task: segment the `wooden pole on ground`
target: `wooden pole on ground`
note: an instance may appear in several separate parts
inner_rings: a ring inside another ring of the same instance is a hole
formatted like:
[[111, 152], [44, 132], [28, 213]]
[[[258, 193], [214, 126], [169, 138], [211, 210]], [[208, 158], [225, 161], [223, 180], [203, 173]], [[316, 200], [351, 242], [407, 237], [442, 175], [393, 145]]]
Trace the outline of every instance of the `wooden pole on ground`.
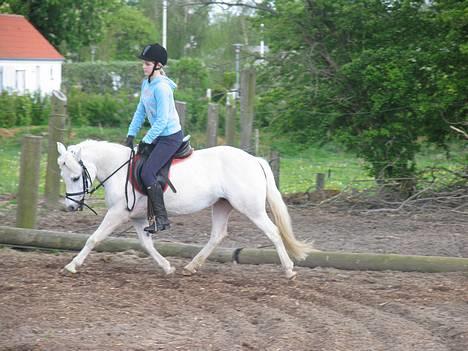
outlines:
[[36, 225], [38, 197], [38, 191], [40, 175], [41, 147], [42, 136], [24, 135], [22, 142], [20, 168], [20, 174], [18, 194], [18, 199], [16, 217], [16, 226], [24, 228], [34, 228]]
[[57, 162], [58, 155], [57, 146], [57, 142], [63, 143], [65, 134], [67, 114], [66, 113], [66, 107], [67, 99], [65, 95], [59, 91], [53, 90], [51, 97], [51, 102], [52, 110], [49, 118], [48, 131], [48, 139], [47, 164], [45, 188], [45, 196], [47, 207], [55, 207], [59, 205], [60, 189], [60, 171]]
[[175, 102], [175, 106], [179, 116], [181, 126], [184, 127], [185, 127], [186, 121], [186, 115], [187, 105], [185, 102], [177, 101]]
[[206, 147], [212, 147], [217, 145], [217, 134], [219, 114], [219, 108], [218, 104], [213, 103], [209, 103], [208, 108], [207, 134], [207, 142]]
[[[417, 256], [386, 254], [355, 253], [339, 252], [312, 252], [305, 260], [295, 263], [299, 266], [312, 268], [317, 267], [328, 267], [347, 270], [364, 270], [381, 271], [390, 270], [411, 272], [410, 271], [430, 273], [460, 271], [468, 272], [468, 258], [429, 256]], [[81, 250], [89, 236], [84, 234], [66, 233], [41, 230], [14, 228], [0, 225], [0, 245], [43, 248], [62, 250]], [[235, 261], [242, 264], [280, 264], [279, 259], [275, 250], [269, 249], [229, 248], [218, 248], [210, 255], [209, 260], [220, 262], [231, 262]], [[202, 247], [198, 245], [161, 242], [156, 241], [155, 245], [162, 255], [189, 258], [193, 258]], [[97, 246], [96, 250], [114, 252], [133, 250], [144, 251], [136, 238], [108, 238]]]
[[240, 94], [240, 105], [241, 127], [240, 148], [248, 152], [253, 152], [251, 143], [254, 114], [254, 106], [256, 83], [255, 70], [251, 67], [250, 69], [246, 69], [241, 72]]
[[235, 133], [236, 111], [236, 103], [235, 99], [229, 92], [226, 103], [225, 137], [225, 141], [226, 145], [234, 146]]

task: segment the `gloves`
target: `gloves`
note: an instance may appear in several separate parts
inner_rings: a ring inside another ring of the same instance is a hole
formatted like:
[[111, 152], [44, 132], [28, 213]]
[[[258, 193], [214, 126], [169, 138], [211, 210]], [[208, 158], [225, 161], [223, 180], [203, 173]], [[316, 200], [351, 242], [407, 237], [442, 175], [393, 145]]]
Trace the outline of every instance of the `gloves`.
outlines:
[[150, 152], [151, 154], [152, 148], [152, 144], [148, 144], [142, 141], [138, 144], [138, 147], [137, 154], [148, 156], [149, 156]]
[[134, 136], [129, 136], [131, 135], [127, 136], [127, 138], [125, 142], [125, 145], [130, 148], [133, 149], [134, 147], [133, 140], [134, 142]]

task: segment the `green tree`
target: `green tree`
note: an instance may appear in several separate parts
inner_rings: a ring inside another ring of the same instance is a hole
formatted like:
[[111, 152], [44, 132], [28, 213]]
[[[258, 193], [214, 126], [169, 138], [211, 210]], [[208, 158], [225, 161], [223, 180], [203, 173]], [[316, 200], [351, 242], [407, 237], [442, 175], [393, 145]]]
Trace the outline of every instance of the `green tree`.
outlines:
[[133, 7], [123, 5], [107, 16], [107, 23], [102, 40], [98, 43], [97, 48], [96, 57], [101, 60], [107, 61], [108, 60], [135, 60], [137, 55], [145, 45], [156, 41], [159, 36], [156, 31], [153, 24], [149, 18], [144, 15], [141, 11]]
[[[209, 24], [209, 7], [198, 7], [191, 5], [192, 1], [188, 0], [173, 0], [168, 1], [167, 18], [167, 49], [170, 58], [177, 59], [186, 55], [196, 55], [200, 44], [204, 39], [205, 32]], [[162, 33], [162, 8], [163, 10], [162, 0], [138, 0], [131, 3], [140, 9], [153, 22], [158, 33]], [[159, 35], [154, 41], [161, 43], [162, 39]]]
[[257, 20], [264, 22], [269, 45], [273, 53], [265, 70], [260, 76], [260, 87], [265, 87], [260, 100], [264, 123], [270, 123], [279, 131], [292, 133], [298, 140], [338, 140], [367, 161], [371, 174], [379, 178], [413, 176], [415, 169], [415, 155], [419, 147], [419, 136], [443, 144], [451, 133], [449, 124], [461, 123], [466, 113], [466, 92], [468, 72], [466, 67], [467, 55], [464, 44], [466, 37], [466, 11], [459, 1], [434, 1], [429, 4], [422, 0], [402, 0], [388, 1], [378, 0], [294, 1], [276, 0], [274, 4], [274, 12], [262, 11]]

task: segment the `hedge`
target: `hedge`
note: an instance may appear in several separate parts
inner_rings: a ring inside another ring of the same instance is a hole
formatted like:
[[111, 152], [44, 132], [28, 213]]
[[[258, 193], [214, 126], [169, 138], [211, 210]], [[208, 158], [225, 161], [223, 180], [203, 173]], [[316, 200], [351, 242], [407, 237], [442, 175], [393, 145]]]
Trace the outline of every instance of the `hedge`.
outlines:
[[[72, 125], [77, 126], [103, 126], [118, 127], [128, 125], [137, 106], [143, 75], [141, 61], [114, 61], [112, 62], [99, 62], [63, 63], [63, 71], [62, 90], [68, 98], [67, 109]], [[185, 59], [183, 60], [169, 60], [169, 65], [165, 68], [166, 74], [174, 73], [174, 79], [181, 82], [175, 92], [176, 99], [187, 103], [186, 130], [203, 130], [206, 126], [207, 101], [204, 96], [207, 83], [207, 69], [198, 59]], [[43, 98], [38, 94], [21, 96], [14, 94], [10, 95], [3, 91], [0, 97], [0, 127], [7, 128], [18, 126], [46, 124], [50, 113], [50, 101], [49, 97]]]
[[4, 91], [0, 95], [0, 128], [9, 128], [17, 126], [35, 125], [39, 125], [47, 123], [50, 112], [50, 101], [49, 97], [43, 97], [38, 93], [31, 95], [24, 95], [10, 94]]

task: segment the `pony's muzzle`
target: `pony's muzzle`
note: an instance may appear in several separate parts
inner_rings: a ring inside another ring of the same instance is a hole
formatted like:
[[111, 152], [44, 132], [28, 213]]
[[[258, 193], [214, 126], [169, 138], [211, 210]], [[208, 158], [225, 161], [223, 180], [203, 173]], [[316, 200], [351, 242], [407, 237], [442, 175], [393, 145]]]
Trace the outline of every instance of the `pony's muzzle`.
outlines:
[[66, 212], [73, 212], [78, 210], [79, 208], [78, 204], [72, 203], [74, 204], [70, 204], [66, 205]]
[[68, 212], [73, 212], [79, 210], [83, 208], [84, 200], [84, 196], [79, 199], [75, 199], [82, 193], [76, 193], [79, 195], [77, 195], [73, 193], [66, 193], [65, 196], [65, 211]]

